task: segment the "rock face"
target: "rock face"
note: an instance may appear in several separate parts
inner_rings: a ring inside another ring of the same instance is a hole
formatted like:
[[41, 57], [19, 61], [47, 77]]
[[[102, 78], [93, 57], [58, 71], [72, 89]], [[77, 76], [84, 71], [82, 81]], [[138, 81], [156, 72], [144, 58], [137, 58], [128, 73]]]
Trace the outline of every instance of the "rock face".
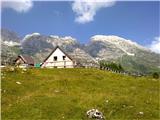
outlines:
[[79, 63], [83, 66], [86, 66], [91, 64], [95, 67], [97, 65], [97, 61], [100, 60], [112, 61], [120, 63], [125, 69], [125, 70], [130, 71], [147, 72], [156, 71], [160, 69], [160, 54], [157, 54], [144, 47], [141, 46], [136, 43], [118, 36], [108, 35], [110, 36], [102, 35], [97, 35], [93, 36], [90, 38], [90, 42], [87, 44], [81, 44], [74, 38], [70, 36], [61, 37], [61, 36], [52, 35], [48, 36], [42, 35], [39, 33], [32, 33], [27, 35], [23, 38], [20, 38], [17, 34], [13, 32], [8, 30], [2, 29], [2, 54], [1, 53], [2, 59], [2, 63], [4, 63], [4, 61], [8, 61], [9, 64], [10, 62], [11, 61], [7, 59], [11, 57], [12, 57], [12, 59], [20, 53], [29, 55], [33, 57], [36, 63], [41, 63], [50, 53], [57, 45], [59, 46], [65, 51]]
[[155, 67], [157, 69], [160, 64], [160, 54], [155, 54], [157, 53], [152, 52], [148, 49], [139, 45], [136, 43], [126, 39], [116, 36], [108, 36], [100, 35], [96, 35], [92, 37], [91, 38], [90, 43], [86, 46], [86, 50], [92, 57], [97, 58], [101, 60], [114, 61], [120, 63], [125, 69], [126, 70], [131, 71], [144, 72], [148, 72], [152, 71]]
[[1, 40], [4, 41], [8, 41], [9, 42], [10, 41], [19, 43], [20, 41], [20, 37], [13, 31], [6, 29], [1, 29]]
[[116, 36], [111, 35], [113, 36], [98, 35], [94, 35], [96, 36], [91, 37], [91, 41], [89, 45], [87, 47], [89, 48], [88, 51], [91, 55], [104, 59], [116, 59], [123, 56], [123, 55], [134, 56], [135, 56], [136, 50], [142, 50], [150, 52], [149, 51], [148, 49], [141, 46], [136, 43], [131, 41], [132, 40], [127, 40], [123, 38]]
[[23, 39], [21, 43], [23, 49], [22, 50], [22, 51], [24, 54], [35, 55], [36, 53], [45, 52], [49, 49], [53, 49], [53, 48], [52, 44], [49, 43], [45, 40], [47, 40], [47, 36], [40, 35], [39, 33], [34, 33], [32, 34], [26, 35]]
[[75, 61], [76, 59], [76, 63], [80, 65], [80, 66], [84, 66], [86, 67], [89, 66], [87, 67], [92, 66], [96, 66], [97, 61], [87, 53], [83, 50], [79, 48], [76, 48], [74, 51], [69, 54]]
[[1, 62], [2, 66], [4, 64], [9, 64], [7, 63], [13, 64], [13, 61], [17, 56], [20, 52], [21, 51], [20, 46], [20, 37], [18, 37], [18, 36], [15, 32], [5, 29], [1, 29]]

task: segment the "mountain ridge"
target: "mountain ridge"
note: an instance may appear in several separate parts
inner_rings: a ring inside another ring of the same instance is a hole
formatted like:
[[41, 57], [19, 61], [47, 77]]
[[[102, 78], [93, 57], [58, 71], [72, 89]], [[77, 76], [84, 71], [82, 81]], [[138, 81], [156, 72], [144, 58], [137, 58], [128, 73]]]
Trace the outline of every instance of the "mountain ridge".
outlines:
[[[22, 54], [26, 54], [32, 56], [35, 60], [38, 63], [42, 62], [45, 58], [57, 45], [61, 47], [68, 53], [75, 58], [79, 58], [76, 60], [84, 64], [88, 64], [88, 61], [97, 63], [97, 60], [115, 61], [121, 63], [127, 70], [128, 68], [126, 68], [124, 63], [128, 64], [128, 67], [129, 67], [134, 68], [133, 64], [144, 66], [145, 70], [143, 71], [150, 71], [150, 69], [154, 68], [159, 69], [160, 63], [159, 58], [160, 60], [160, 54], [155, 53], [133, 41], [118, 36], [112, 35], [95, 35], [90, 38], [90, 42], [87, 44], [81, 44], [77, 39], [70, 36], [64, 36], [50, 35], [46, 36], [39, 33], [35, 33], [27, 34], [25, 37], [21, 38], [17, 36], [10, 31], [9, 32], [5, 30], [2, 29], [2, 44], [5, 41], [11, 42], [12, 40], [12, 34], [13, 36], [13, 42], [18, 41], [20, 45], [20, 47], [16, 49], [19, 50], [18, 53]], [[138, 71], [140, 70], [136, 68], [134, 69], [128, 69], [134, 71]], [[5, 48], [3, 48], [2, 56], [3, 56], [5, 52]], [[8, 50], [12, 48], [10, 47], [6, 45]], [[16, 56], [18, 52], [15, 52]], [[121, 60], [124, 59], [123, 61]]]

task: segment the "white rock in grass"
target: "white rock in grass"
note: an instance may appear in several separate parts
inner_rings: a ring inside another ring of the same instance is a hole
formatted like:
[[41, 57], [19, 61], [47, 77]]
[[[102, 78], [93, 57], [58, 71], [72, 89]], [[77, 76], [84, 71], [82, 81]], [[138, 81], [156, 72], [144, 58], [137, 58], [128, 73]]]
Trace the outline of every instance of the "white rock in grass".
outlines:
[[17, 82], [15, 83], [20, 84], [22, 83], [17, 81]]
[[140, 116], [141, 115], [145, 114], [143, 112], [139, 112]]
[[108, 100], [104, 101], [107, 103], [110, 101]]
[[88, 110], [87, 113], [88, 118], [95, 118], [99, 120], [104, 120], [104, 116], [103, 116], [102, 112], [98, 111], [100, 110], [94, 109], [90, 109], [92, 110]]

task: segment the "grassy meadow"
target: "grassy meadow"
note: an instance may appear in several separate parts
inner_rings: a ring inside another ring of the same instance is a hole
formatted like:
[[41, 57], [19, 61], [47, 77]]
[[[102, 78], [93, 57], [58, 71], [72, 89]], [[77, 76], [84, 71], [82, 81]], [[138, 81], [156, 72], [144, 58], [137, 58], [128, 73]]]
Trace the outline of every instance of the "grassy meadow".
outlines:
[[1, 77], [1, 114], [2, 120], [89, 120], [86, 116], [86, 112], [90, 109], [95, 108], [101, 111], [104, 115], [107, 120], [160, 120], [160, 108], [159, 103], [160, 95], [160, 79], [154, 79], [151, 77], [136, 77], [125, 75], [113, 73], [96, 69], [84, 69], [76, 68], [74, 69], [29, 69], [26, 71], [18, 70], [10, 72], [8, 71], [2, 70]]

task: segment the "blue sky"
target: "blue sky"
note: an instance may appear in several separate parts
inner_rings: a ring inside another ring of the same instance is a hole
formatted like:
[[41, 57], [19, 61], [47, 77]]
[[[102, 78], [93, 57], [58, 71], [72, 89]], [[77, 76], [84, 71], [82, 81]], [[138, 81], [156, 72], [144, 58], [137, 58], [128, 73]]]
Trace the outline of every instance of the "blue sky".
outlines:
[[22, 37], [27, 34], [35, 32], [39, 32], [40, 34], [49, 35], [72, 36], [78, 40], [82, 43], [88, 43], [91, 36], [98, 34], [107, 35], [117, 35], [136, 42], [142, 45], [147, 45], [152, 44], [155, 39], [159, 37], [159, 27], [160, 27], [159, 23], [160, 15], [159, 10], [160, 2], [156, 1], [152, 2], [151, 1], [145, 2], [140, 1], [138, 2], [134, 1], [130, 2], [125, 1], [121, 2], [122, 1], [103, 4], [99, 4], [95, 3], [91, 4], [85, 3], [78, 3], [70, 1], [63, 1], [57, 2], [51, 1], [47, 2], [43, 1], [38, 1], [36, 2], [30, 1], [30, 3], [23, 3], [17, 4], [9, 3], [2, 3], [2, 13], [1, 17], [2, 17], [1, 27], [9, 29], [14, 31], [18, 33]]

